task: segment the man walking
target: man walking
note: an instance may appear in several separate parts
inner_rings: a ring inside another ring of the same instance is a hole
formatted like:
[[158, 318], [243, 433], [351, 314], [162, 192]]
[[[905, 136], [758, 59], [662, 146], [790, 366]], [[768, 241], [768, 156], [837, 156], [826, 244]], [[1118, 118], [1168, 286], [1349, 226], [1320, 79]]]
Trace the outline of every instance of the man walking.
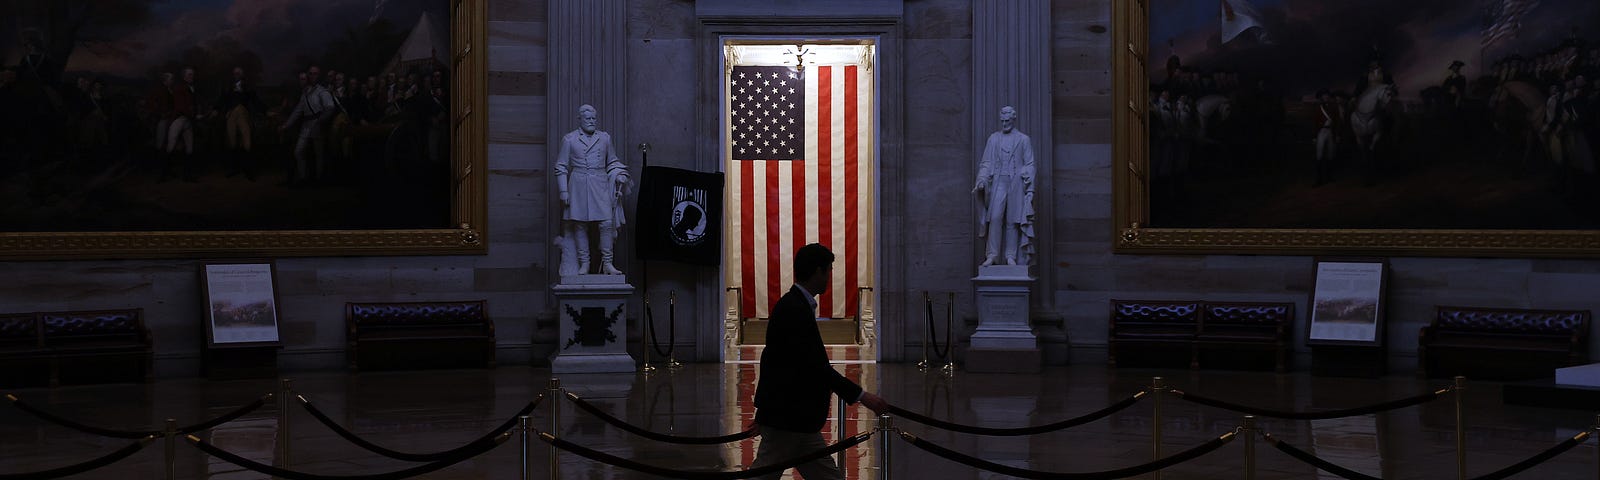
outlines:
[[[760, 427], [761, 439], [752, 467], [759, 467], [793, 459], [826, 447], [820, 432], [827, 418], [831, 393], [853, 402], [860, 402], [875, 412], [885, 412], [889, 406], [886, 401], [844, 377], [830, 365], [816, 322], [817, 295], [827, 292], [834, 256], [826, 246], [813, 243], [803, 247], [795, 254], [793, 267], [796, 283], [774, 306], [760, 363], [760, 375], [754, 400], [757, 408], [755, 423]], [[830, 457], [824, 457], [795, 467], [808, 480], [841, 480], [846, 477]], [[759, 478], [773, 480], [781, 477], [782, 471]]]

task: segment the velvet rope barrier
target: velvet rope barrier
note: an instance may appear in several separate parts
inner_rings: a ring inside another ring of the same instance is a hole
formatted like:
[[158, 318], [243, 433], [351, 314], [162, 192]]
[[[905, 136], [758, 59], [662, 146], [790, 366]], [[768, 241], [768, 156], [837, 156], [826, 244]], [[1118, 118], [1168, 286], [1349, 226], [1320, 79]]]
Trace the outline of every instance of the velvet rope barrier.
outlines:
[[[947, 330], [945, 346], [942, 352], [939, 346], [935, 332], [934, 313], [931, 295], [925, 292], [925, 299], [928, 330], [928, 340], [932, 345], [932, 350], [938, 360], [942, 361], [947, 359], [950, 353], [950, 349], [952, 344], [950, 340], [951, 332]], [[953, 309], [951, 313], [953, 316]]]
[[[1488, 474], [1472, 478], [1469, 480], [1503, 480], [1562, 454], [1586, 441], [1591, 435], [1593, 431], [1584, 431], [1538, 454], [1517, 463]], [[1317, 468], [1350, 480], [1381, 480], [1381, 478], [1368, 475], [1342, 467], [1282, 441], [1269, 434], [1263, 434], [1264, 438], [1276, 448], [1294, 458]]]
[[1277, 449], [1294, 458], [1317, 468], [1343, 478], [1353, 480], [1381, 480], [1381, 478], [1368, 475], [1348, 469], [1323, 459], [1280, 440], [1269, 434], [1263, 434], [1263, 437]]
[[93, 470], [119, 461], [132, 455], [151, 443], [155, 440], [155, 436], [146, 436], [107, 455], [81, 463], [38, 472], [7, 474], [0, 474], [0, 480], [37, 480], [61, 478]]
[[1573, 448], [1587, 440], [1593, 431], [1584, 431], [1534, 456], [1512, 465], [1479, 477], [1473, 477], [1468, 480], [1501, 480], [1522, 472], [1536, 465], [1549, 460]]
[[863, 433], [841, 441], [825, 448], [785, 462], [740, 471], [720, 472], [687, 471], [649, 465], [601, 452], [540, 432], [539, 438], [555, 447], [592, 460], [618, 467], [658, 476], [688, 480], [731, 480], [749, 478], [781, 472], [790, 468], [832, 455], [861, 443], [872, 437], [872, 432]]
[[177, 433], [186, 435], [210, 429], [223, 424], [230, 422], [264, 406], [266, 402], [273, 398], [273, 394], [266, 394], [252, 402], [225, 414], [208, 421], [188, 426], [181, 427], [177, 429]]
[[1194, 459], [1216, 450], [1233, 440], [1236, 436], [1236, 432], [1229, 432], [1198, 446], [1182, 452], [1144, 464], [1113, 470], [1098, 472], [1045, 472], [1026, 469], [995, 463], [960, 453], [916, 437], [910, 433], [900, 432], [902, 439], [923, 450], [952, 461], [995, 473], [1022, 478], [1052, 480], [1097, 480], [1126, 478], [1152, 472]]
[[970, 434], [993, 436], [1018, 436], [1039, 434], [1068, 428], [1091, 422], [1132, 406], [1147, 394], [1147, 390], [1141, 390], [1133, 395], [1116, 403], [1096, 411], [1077, 417], [1049, 424], [1014, 428], [996, 428], [973, 426], [953, 423], [933, 418], [909, 411], [897, 406], [890, 405], [889, 414], [938, 429]]
[[1449, 387], [1431, 392], [1366, 406], [1334, 410], [1311, 412], [1297, 412], [1273, 410], [1243, 405], [1184, 392], [1180, 390], [1170, 390], [1173, 394], [1184, 400], [1203, 405], [1264, 417], [1301, 420], [1331, 419], [1370, 414], [1412, 406], [1434, 400], [1443, 395], [1452, 391]]
[[647, 304], [645, 309], [646, 323], [647, 328], [652, 345], [652, 349], [662, 358], [671, 358], [675, 348], [675, 302], [669, 302], [669, 344], [666, 350], [662, 350], [657, 335], [653, 317], [653, 310]]
[[210, 444], [192, 435], [184, 437], [198, 449], [207, 454], [227, 462], [256, 472], [274, 477], [291, 480], [395, 480], [409, 478], [443, 469], [487, 452], [500, 445], [510, 438], [510, 433], [503, 433], [496, 436], [478, 440], [468, 446], [472, 448], [457, 449], [452, 457], [397, 471], [384, 473], [343, 476], [314, 474], [289, 470], [253, 461]]
[[[111, 438], [136, 439], [164, 433], [159, 430], [144, 430], [140, 431], [112, 429], [91, 426], [59, 416], [30, 405], [13, 395], [7, 394], [6, 398], [18, 409], [43, 420], [85, 433]], [[209, 429], [240, 417], [262, 407], [274, 395], [269, 393], [252, 402], [220, 416], [203, 422], [179, 428], [180, 433], [187, 434]]]
[[545, 398], [542, 393], [520, 411], [488, 433], [462, 446], [440, 452], [426, 453], [414, 453], [397, 451], [383, 447], [362, 438], [332, 420], [300, 394], [296, 396], [305, 410], [318, 421], [347, 441], [373, 453], [398, 460], [418, 462], [431, 462], [454, 457], [459, 454], [477, 447], [480, 443], [501, 435], [518, 425], [519, 417], [527, 415]]
[[661, 442], [688, 445], [709, 445], [729, 443], [754, 437], [760, 433], [753, 427], [738, 433], [712, 437], [694, 437], [667, 435], [646, 430], [628, 423], [607, 413], [578, 396], [568, 391], [567, 396], [576, 406], [613, 426], [638, 436]]

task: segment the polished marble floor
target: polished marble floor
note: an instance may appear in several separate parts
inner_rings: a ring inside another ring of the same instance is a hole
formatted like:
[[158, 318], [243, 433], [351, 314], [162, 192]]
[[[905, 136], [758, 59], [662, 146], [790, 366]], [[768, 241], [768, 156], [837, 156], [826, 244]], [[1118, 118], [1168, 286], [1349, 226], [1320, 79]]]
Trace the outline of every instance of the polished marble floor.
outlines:
[[[1047, 368], [1039, 375], [974, 374], [958, 371], [950, 378], [902, 364], [845, 363], [835, 366], [903, 408], [964, 424], [1009, 427], [1049, 423], [1093, 411], [1132, 395], [1160, 375], [1174, 389], [1281, 411], [1353, 407], [1413, 395], [1444, 386], [1443, 382], [1400, 376], [1377, 379], [1322, 378], [1303, 374], [1110, 368], [1092, 364]], [[504, 365], [498, 369], [372, 373], [315, 372], [292, 376], [293, 389], [334, 419], [370, 441], [399, 451], [442, 451], [468, 441], [495, 427], [548, 387], [549, 370]], [[1238, 426], [1242, 415], [1162, 395], [1160, 421], [1156, 422], [1154, 396], [1101, 420], [1066, 430], [1025, 437], [983, 437], [942, 431], [900, 420], [897, 425], [937, 444], [998, 463], [1042, 471], [1094, 472], [1136, 465], [1152, 459], [1152, 425], [1161, 424], [1163, 451], [1169, 454], [1196, 446]], [[563, 386], [610, 412], [652, 431], [692, 437], [738, 432], [750, 421], [757, 364], [694, 364], [650, 374], [562, 376]], [[1448, 395], [1433, 402], [1380, 414], [1319, 421], [1260, 420], [1261, 430], [1353, 470], [1388, 479], [1456, 478], [1455, 399]], [[98, 385], [10, 391], [27, 403], [95, 426], [146, 429], [169, 417], [183, 424], [220, 414], [278, 388], [272, 380], [209, 381], [174, 378], [143, 385]], [[347, 443], [296, 406], [289, 409], [288, 429], [279, 424], [278, 409], [270, 406], [200, 436], [244, 457], [315, 474], [348, 475], [387, 472], [415, 465], [381, 457]], [[1597, 412], [1502, 405], [1498, 383], [1472, 382], [1463, 396], [1468, 477], [1484, 474], [1527, 458], [1594, 424]], [[685, 470], [733, 470], [750, 463], [756, 439], [717, 446], [679, 446], [649, 441], [614, 428], [561, 401], [557, 435], [573, 442], [644, 463]], [[41, 421], [9, 405], [0, 405], [0, 474], [35, 471], [83, 461], [118, 449], [127, 441], [92, 436]], [[937, 457], [896, 438], [891, 444], [891, 474], [898, 479], [1003, 478]], [[520, 479], [522, 445], [514, 439], [489, 453], [419, 479]], [[1237, 440], [1212, 453], [1162, 471], [1166, 479], [1244, 479], [1245, 443]], [[1513, 479], [1600, 479], [1600, 456], [1594, 439]], [[72, 479], [156, 479], [164, 477], [164, 448], [159, 441], [128, 459]], [[176, 448], [177, 478], [264, 479], [181, 443]], [[1256, 479], [1335, 479], [1256, 441]], [[654, 478], [563, 453], [558, 456], [559, 478], [588, 479]], [[880, 455], [876, 438], [844, 454], [851, 478], [876, 478]], [[551, 478], [549, 448], [536, 440], [529, 447], [531, 478]], [[871, 430], [874, 420], [867, 410], [849, 408], [845, 428], [848, 434]], [[536, 409], [531, 425], [548, 431], [551, 401]], [[287, 433], [290, 446], [287, 456], [276, 450], [277, 435]]]

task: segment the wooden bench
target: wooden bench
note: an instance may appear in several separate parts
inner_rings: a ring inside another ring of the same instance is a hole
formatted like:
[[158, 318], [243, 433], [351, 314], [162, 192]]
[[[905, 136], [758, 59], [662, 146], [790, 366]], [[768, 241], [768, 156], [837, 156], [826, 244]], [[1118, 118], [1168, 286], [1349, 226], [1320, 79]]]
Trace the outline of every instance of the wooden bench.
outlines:
[[[1128, 354], [1130, 349], [1170, 357], [1179, 354], [1191, 367], [1195, 366], [1194, 341], [1199, 329], [1200, 302], [1184, 301], [1114, 300], [1110, 302], [1111, 307], [1108, 338], [1108, 364], [1113, 367], [1119, 365], [1119, 357], [1123, 357], [1121, 363], [1128, 364], [1127, 360], [1136, 357]], [[1152, 355], [1141, 355], [1141, 359]]]
[[37, 314], [0, 314], [0, 387], [13, 387], [43, 385], [49, 382], [49, 361], [41, 344], [42, 340]]
[[1419, 375], [1431, 377], [1446, 377], [1459, 375], [1475, 378], [1507, 380], [1552, 377], [1556, 368], [1588, 363], [1588, 343], [1591, 312], [1586, 310], [1549, 310], [1444, 306], [1436, 306], [1436, 313], [1430, 324], [1420, 329], [1418, 351]]
[[1255, 351], [1269, 353], [1274, 359], [1274, 371], [1282, 373], [1287, 371], [1292, 343], [1292, 326], [1294, 319], [1294, 303], [1283, 303], [1201, 302], [1199, 328], [1195, 339], [1196, 347], [1195, 366], [1202, 366], [1207, 353], [1249, 353]]
[[495, 361], [495, 327], [487, 315], [485, 300], [467, 301], [378, 303], [346, 303], [347, 358], [351, 370], [443, 368], [493, 368]]
[[144, 321], [143, 309], [119, 309], [115, 310], [71, 311], [0, 315], [0, 371], [0, 384], [21, 385], [96, 383], [130, 381], [149, 382], [153, 371], [153, 344], [150, 332]]
[[1273, 357], [1275, 371], [1287, 371], [1289, 354], [1292, 348], [1293, 303], [1184, 301], [1112, 300], [1108, 340], [1108, 363], [1114, 367], [1136, 356], [1128, 354], [1129, 348], [1141, 351], [1140, 358], [1157, 359], [1180, 359], [1191, 368], [1200, 368], [1203, 364], [1221, 364], [1209, 360], [1242, 353], [1268, 353]]

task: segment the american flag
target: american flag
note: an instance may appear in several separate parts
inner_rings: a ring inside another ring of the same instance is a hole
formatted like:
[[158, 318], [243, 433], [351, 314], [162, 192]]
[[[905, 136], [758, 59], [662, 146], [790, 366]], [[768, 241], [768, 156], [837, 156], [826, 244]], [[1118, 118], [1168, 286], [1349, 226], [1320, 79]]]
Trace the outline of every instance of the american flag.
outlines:
[[808, 242], [826, 244], [836, 255], [829, 292], [819, 297], [819, 318], [848, 318], [855, 314], [859, 286], [869, 285], [873, 274], [870, 263], [873, 220], [869, 202], [859, 201], [871, 195], [871, 73], [858, 65], [814, 65], [801, 70], [784, 66], [734, 66], [728, 86], [728, 222], [726, 247], [729, 255], [727, 283], [741, 286], [741, 309], [749, 317], [768, 318], [771, 305], [793, 284], [792, 254]]
[[798, 71], [792, 68], [779, 66], [737, 66], [733, 71], [729, 99], [732, 155], [734, 160], [805, 160], [804, 133], [805, 124], [804, 84]]
[[1492, 3], [1488, 11], [1487, 26], [1481, 33], [1480, 49], [1486, 49], [1495, 43], [1509, 36], [1514, 36], [1522, 26], [1521, 19], [1539, 5], [1540, 0], [1499, 0]]

